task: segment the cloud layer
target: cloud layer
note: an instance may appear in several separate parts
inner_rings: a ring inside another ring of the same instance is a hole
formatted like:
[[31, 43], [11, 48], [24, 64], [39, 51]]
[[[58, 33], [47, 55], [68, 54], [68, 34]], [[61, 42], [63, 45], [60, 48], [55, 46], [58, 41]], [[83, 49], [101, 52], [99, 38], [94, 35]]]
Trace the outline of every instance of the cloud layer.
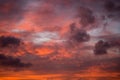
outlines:
[[23, 68], [31, 65], [27, 63], [32, 63], [30, 70], [36, 73], [52, 73], [77, 72], [75, 73], [84, 72], [82, 73], [92, 70], [95, 72], [97, 70], [108, 73], [109, 71], [119, 73], [120, 71], [117, 67], [120, 67], [119, 63], [120, 51], [120, 25], [119, 21], [120, 14], [119, 16], [120, 10], [120, 0], [10, 0], [0, 0], [0, 56], [0, 66], [2, 67]]

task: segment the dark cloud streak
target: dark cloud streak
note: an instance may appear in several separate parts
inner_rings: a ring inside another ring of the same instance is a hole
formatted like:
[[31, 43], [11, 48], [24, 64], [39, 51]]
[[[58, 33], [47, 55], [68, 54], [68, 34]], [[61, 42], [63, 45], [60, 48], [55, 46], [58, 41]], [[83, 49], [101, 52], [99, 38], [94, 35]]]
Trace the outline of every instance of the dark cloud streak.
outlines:
[[20, 62], [22, 61], [18, 58], [15, 58], [11, 56], [7, 56], [3, 54], [0, 54], [0, 65], [1, 67], [10, 68], [20, 68], [29, 67], [33, 64], [27, 63], [26, 63]]
[[14, 46], [18, 47], [16, 46], [20, 46], [21, 42], [22, 41], [18, 38], [17, 38], [10, 36], [1, 36], [0, 39], [0, 47], [4, 47], [2, 48], [7, 47], [11, 45]]

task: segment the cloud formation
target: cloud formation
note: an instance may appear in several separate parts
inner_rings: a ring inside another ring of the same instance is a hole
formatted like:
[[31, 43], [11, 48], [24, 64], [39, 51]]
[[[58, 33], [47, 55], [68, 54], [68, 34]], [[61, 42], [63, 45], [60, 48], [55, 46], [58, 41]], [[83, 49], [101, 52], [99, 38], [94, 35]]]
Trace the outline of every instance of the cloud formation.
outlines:
[[77, 16], [79, 17], [79, 21], [80, 25], [84, 26], [81, 28], [83, 29], [87, 29], [85, 28], [95, 23], [95, 17], [93, 13], [93, 11], [88, 8], [82, 7], [81, 6], [78, 10], [78, 15]]
[[25, 67], [29, 67], [33, 64], [27, 63], [22, 62], [19, 58], [15, 58], [11, 56], [7, 56], [3, 54], [0, 54], [0, 67], [10, 68], [17, 69], [24, 68]]
[[119, 20], [120, 14], [119, 16], [120, 12], [120, 1], [119, 0], [113, 1], [115, 0], [106, 0], [104, 4], [104, 7], [107, 12], [107, 16], [110, 18], [114, 19], [115, 20]]
[[5, 48], [3, 47], [8, 47], [12, 45], [13, 46], [17, 46], [15, 47], [20, 46], [21, 42], [22, 41], [18, 38], [17, 38], [10, 36], [0, 36], [0, 47]]
[[120, 38], [119, 34], [115, 34], [117, 35], [104, 36], [100, 38], [102, 39], [103, 37], [103, 40], [99, 40], [95, 45], [94, 52], [96, 55], [99, 54], [105, 54], [109, 52], [107, 51], [111, 48], [116, 48], [120, 49]]
[[[21, 19], [24, 12], [23, 7], [24, 9], [24, 3], [25, 5], [26, 1], [20, 0], [10, 0], [12, 1], [6, 0], [1, 0], [0, 3], [0, 10], [1, 8], [0, 13], [1, 13], [0, 16], [1, 19], [0, 20], [4, 21], [3, 20], [11, 21], [14, 20], [12, 21], [20, 20]], [[21, 6], [21, 4], [22, 4], [22, 5]]]
[[99, 41], [95, 44], [95, 48], [94, 52], [96, 55], [99, 54], [97, 55], [102, 54], [106, 54], [107, 52], [107, 50], [110, 46], [111, 45], [107, 42], [105, 42], [101, 40]]
[[72, 23], [69, 27], [69, 34], [68, 32], [69, 39], [68, 37], [69, 40], [67, 41], [74, 45], [77, 45], [75, 44], [79, 45], [81, 43], [88, 42], [90, 40], [90, 36], [87, 32], [86, 30], [85, 32], [85, 30], [78, 27], [77, 27], [75, 23]]
[[[0, 55], [0, 66], [5, 67], [9, 66], [15, 68], [28, 67], [28, 64], [23, 62], [29, 62], [34, 64], [31, 69], [33, 71], [44, 72], [48, 73], [52, 72], [57, 73], [58, 70], [60, 73], [64, 73], [64, 71], [77, 72], [84, 70], [95, 70], [90, 68], [92, 67], [90, 66], [95, 67], [100, 64], [104, 63], [106, 71], [109, 65], [109, 69], [113, 69], [113, 71], [119, 66], [120, 66], [117, 62], [119, 55], [115, 53], [117, 52], [111, 53], [112, 48], [119, 48], [120, 42], [120, 38], [115, 34], [114, 36], [110, 34], [118, 33], [120, 29], [119, 16], [120, 11], [119, 10], [120, 7], [119, 0], [0, 0], [0, 53], [5, 53]], [[100, 66], [100, 70], [102, 71], [103, 66]], [[107, 30], [103, 30], [105, 26]], [[100, 36], [104, 36], [105, 37], [98, 37]], [[15, 57], [20, 57], [18, 58], [13, 58]], [[112, 36], [112, 40], [110, 37]], [[111, 64], [114, 63], [115, 61], [115, 64]], [[106, 31], [108, 30], [109, 32]], [[100, 56], [95, 56], [98, 55]], [[110, 58], [112, 59], [107, 59]]]

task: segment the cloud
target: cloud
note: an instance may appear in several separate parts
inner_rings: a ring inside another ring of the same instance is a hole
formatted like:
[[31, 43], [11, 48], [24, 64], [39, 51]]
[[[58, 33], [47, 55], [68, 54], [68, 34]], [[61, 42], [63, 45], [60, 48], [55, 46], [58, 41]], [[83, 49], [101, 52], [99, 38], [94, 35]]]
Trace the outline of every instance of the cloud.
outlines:
[[[69, 72], [67, 73], [72, 72], [87, 72], [88, 69], [92, 71], [93, 71], [93, 73], [95, 72], [96, 68], [99, 68], [101, 72], [107, 72], [105, 73], [112, 72], [120, 72], [120, 68], [119, 70], [120, 65], [119, 60], [120, 62], [120, 56], [108, 58], [110, 57], [106, 56], [108, 57], [104, 56], [100, 56], [102, 57], [97, 56], [93, 56], [93, 58], [92, 58], [89, 56], [85, 57], [87, 58], [81, 58], [84, 56], [82, 56], [78, 58], [78, 55], [75, 56], [77, 57], [73, 56], [70, 58], [61, 58], [60, 60], [60, 56], [56, 57], [57, 56], [53, 55], [57, 58], [55, 59], [53, 59], [53, 60], [49, 58], [54, 57], [52, 56], [46, 57], [40, 57], [36, 56], [36, 57], [33, 55], [31, 55], [32, 59], [31, 57], [32, 60], [30, 61], [35, 62], [32, 64], [34, 64], [34, 68], [33, 66], [32, 70], [41, 74], [44, 73], [60, 73]], [[91, 67], [97, 67], [92, 69], [94, 70], [91, 70]], [[29, 60], [31, 59], [28, 56], [26, 56]]]
[[80, 24], [80, 25], [84, 26], [82, 27], [83, 29], [89, 26], [90, 25], [94, 24], [95, 22], [95, 17], [92, 10], [88, 8], [84, 7], [80, 7], [78, 10], [78, 12], [77, 17], [78, 15], [80, 22], [79, 20]]
[[114, 2], [110, 1], [106, 1], [104, 5], [105, 9], [110, 12], [115, 10], [115, 6]]
[[[19, 37], [15, 37], [15, 35], [3, 35], [1, 36], [0, 37], [0, 53], [5, 53], [6, 55], [15, 56], [21, 56], [29, 51], [27, 49], [28, 47], [28, 46], [23, 39], [20, 38], [22, 37], [17, 38]], [[30, 48], [30, 45], [29, 46]]]
[[71, 43], [75, 44], [78, 43], [76, 44], [86, 42], [90, 40], [90, 35], [84, 30], [77, 27], [76, 26], [74, 22], [73, 24], [71, 24], [69, 28], [70, 28], [69, 37], [70, 42], [73, 42]]
[[45, 31], [43, 32], [33, 33], [33, 43], [37, 44], [40, 45], [38, 44], [43, 44], [43, 43], [52, 41], [57, 42], [58, 39], [59, 41], [59, 37], [60, 38], [58, 33], [56, 32]]
[[18, 58], [15, 58], [11, 56], [7, 56], [3, 54], [0, 54], [0, 67], [9, 68], [16, 68], [14, 69], [19, 68], [29, 67], [33, 64], [27, 63], [20, 62], [22, 61]]
[[16, 46], [16, 47], [20, 45], [21, 41], [20, 39], [15, 37], [9, 36], [0, 36], [0, 47], [5, 48], [3, 47], [8, 47], [12, 45], [12, 46]]
[[0, 20], [7, 20], [8, 21], [15, 20], [13, 21], [20, 20], [20, 18], [21, 18], [24, 11], [23, 9], [24, 7], [25, 1], [21, 0], [14, 0], [8, 1], [10, 0], [0, 0], [0, 17], [1, 19]]
[[109, 18], [110, 18], [114, 20], [120, 20], [119, 17], [120, 19], [120, 14], [119, 16], [120, 12], [120, 1], [118, 0], [106, 0], [104, 4], [104, 7], [107, 12], [108, 19]]
[[110, 46], [111, 45], [107, 42], [105, 42], [101, 40], [99, 41], [95, 44], [95, 48], [94, 53], [97, 55], [106, 54], [107, 52], [107, 50]]
[[12, 1], [6, 0], [0, 0], [0, 24], [1, 28], [0, 29], [4, 31], [7, 31], [13, 29], [16, 25], [16, 24], [22, 20], [24, 16], [24, 13], [27, 11], [25, 10], [26, 4], [28, 0], [23, 1], [25, 0], [10, 0]]
[[119, 34], [114, 34], [116, 35], [103, 36], [99, 39], [103, 39], [104, 40], [99, 40], [95, 45], [94, 52], [96, 55], [103, 54], [109, 53], [108, 52], [108, 50], [112, 48], [116, 48], [120, 49], [120, 39]]
[[[96, 59], [98, 58], [91, 60], [84, 62], [86, 63], [81, 64], [81, 68], [82, 66], [84, 71], [85, 70], [92, 68], [90, 67], [98, 67], [100, 69], [100, 71], [107, 72], [120, 72], [120, 68], [119, 70], [120, 65], [119, 60], [120, 62], [120, 57], [116, 57], [114, 58], [106, 58]], [[94, 71], [95, 69], [95, 68], [92, 70]], [[98, 66], [98, 65], [99, 65], [100, 66]]]
[[[117, 72], [115, 71], [120, 72], [120, 67], [119, 69], [120, 65], [120, 62], [119, 64], [120, 58], [119, 57], [115, 58], [114, 58], [103, 61], [107, 63], [106, 66], [106, 67], [101, 68], [104, 69], [102, 70]], [[107, 66], [108, 65], [110, 66]]]
[[[27, 59], [31, 60], [35, 64], [40, 66], [36, 66], [35, 70], [43, 70], [43, 72], [49, 72], [49, 71], [53, 72], [58, 70], [59, 71], [63, 70], [72, 71], [77, 70], [75, 71], [82, 70], [84, 67], [84, 62], [89, 55], [93, 55], [92, 53], [94, 42], [93, 38], [90, 42], [91, 37], [89, 33], [86, 31], [88, 31], [95, 28], [94, 24], [96, 23], [97, 19], [97, 17], [99, 17], [104, 14], [105, 14], [105, 18], [109, 13], [112, 14], [116, 15], [119, 11], [117, 11], [119, 7], [119, 6], [113, 3], [109, 3], [107, 10], [107, 13], [103, 12], [102, 13], [101, 7], [102, 9], [101, 3], [104, 3], [104, 1], [96, 0], [43, 0], [0, 0], [0, 19], [1, 23], [0, 25], [4, 23], [4, 21], [10, 23], [10, 25], [12, 24], [11, 21], [16, 25], [13, 26], [9, 26], [9, 29], [4, 26], [1, 26], [0, 30], [4, 29], [14, 35], [18, 34], [20, 38], [15, 37], [11, 36], [1, 36], [0, 39], [0, 52], [6, 54], [14, 55], [18, 54], [22, 57], [26, 55], [27, 53], [31, 54], [31, 56], [27, 55], [27, 58], [22, 59], [24, 60], [28, 60]], [[99, 55], [106, 54], [108, 49], [110, 49], [112, 46], [119, 45], [118, 42], [114, 41], [104, 40], [106, 41], [99, 41], [95, 44], [94, 51], [95, 55]], [[10, 62], [9, 66], [14, 65], [11, 67], [18, 65], [20, 66], [22, 64], [21, 60], [18, 60], [14, 62], [14, 58], [12, 56], [12, 61], [10, 58]], [[94, 33], [100, 35], [103, 33], [98, 31], [102, 29], [101, 28], [97, 28], [96, 32]], [[97, 27], [101, 27], [104, 21], [108, 21], [106, 20], [102, 21], [97, 24]], [[4, 66], [8, 65], [8, 56], [5, 56], [6, 60], [4, 64]], [[24, 39], [24, 42], [25, 40], [26, 44], [22, 44]], [[54, 60], [49, 59], [49, 58], [53, 58], [54, 56]], [[66, 47], [66, 43], [70, 45]], [[89, 66], [91, 64], [87, 63], [85, 63]], [[33, 56], [33, 55], [37, 56], [37, 58]], [[82, 60], [78, 58], [82, 58], [84, 60]], [[41, 58], [39, 60], [38, 57], [39, 57]], [[110, 6], [111, 8], [109, 8], [109, 4]], [[24, 17], [22, 20], [20, 19]], [[102, 39], [98, 39], [96, 40], [100, 40]], [[83, 62], [82, 66], [81, 62]], [[3, 34], [5, 33], [0, 32]]]

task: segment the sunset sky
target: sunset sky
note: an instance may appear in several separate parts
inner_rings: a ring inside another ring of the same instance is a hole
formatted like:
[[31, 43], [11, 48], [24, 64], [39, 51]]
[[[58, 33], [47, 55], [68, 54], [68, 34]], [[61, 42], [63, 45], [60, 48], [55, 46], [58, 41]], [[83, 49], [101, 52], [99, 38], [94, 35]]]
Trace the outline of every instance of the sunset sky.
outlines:
[[90, 77], [98, 77], [101, 79], [94, 79], [97, 80], [104, 80], [101, 78], [105, 77], [105, 80], [119, 80], [120, 76], [120, 0], [0, 0], [0, 80], [94, 80]]

